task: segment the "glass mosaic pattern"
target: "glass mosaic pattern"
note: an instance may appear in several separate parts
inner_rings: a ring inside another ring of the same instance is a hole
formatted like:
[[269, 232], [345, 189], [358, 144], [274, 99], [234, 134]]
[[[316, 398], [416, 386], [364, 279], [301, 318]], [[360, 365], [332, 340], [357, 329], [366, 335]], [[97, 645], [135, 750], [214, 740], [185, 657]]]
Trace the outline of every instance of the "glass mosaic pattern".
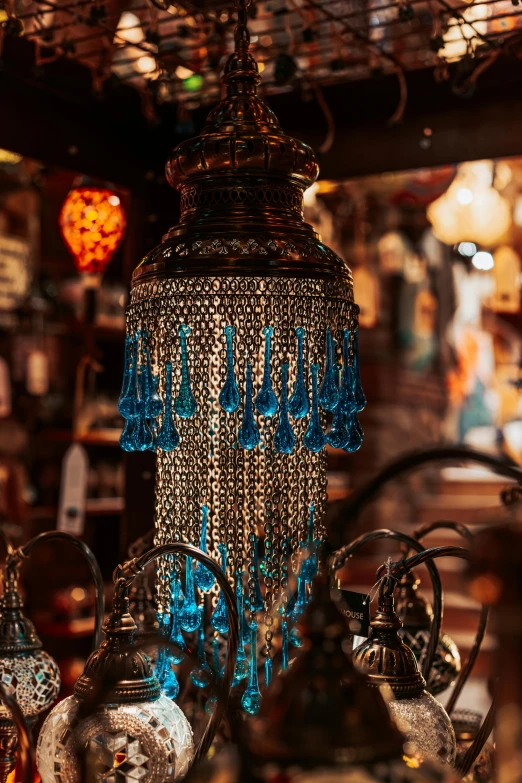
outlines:
[[0, 659], [0, 680], [10, 694], [14, 696], [25, 716], [30, 717], [36, 716], [47, 709], [57, 698], [60, 688], [60, 672], [55, 662], [43, 649], [6, 656]]
[[88, 780], [94, 783], [147, 783], [160, 780], [166, 783], [179, 779], [187, 773], [194, 752], [191, 728], [181, 709], [169, 698], [163, 695], [157, 701], [122, 705], [101, 705], [95, 713], [82, 720], [77, 719], [81, 701], [74, 696], [69, 697], [58, 705], [47, 718], [40, 734], [37, 750], [37, 767], [43, 783], [80, 783], [84, 778], [81, 770], [86, 767]]

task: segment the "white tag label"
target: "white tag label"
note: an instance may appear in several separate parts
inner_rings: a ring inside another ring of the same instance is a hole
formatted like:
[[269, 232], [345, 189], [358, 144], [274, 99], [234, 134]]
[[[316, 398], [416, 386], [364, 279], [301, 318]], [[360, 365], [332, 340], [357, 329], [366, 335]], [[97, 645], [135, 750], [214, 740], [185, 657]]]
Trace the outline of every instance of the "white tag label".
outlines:
[[11, 403], [11, 386], [9, 366], [5, 360], [0, 357], [0, 418], [7, 418], [11, 413], [12, 408]]
[[60, 497], [57, 525], [57, 529], [79, 537], [83, 532], [84, 526], [88, 471], [89, 464], [87, 454], [83, 446], [79, 444], [72, 444], [67, 451], [62, 462], [62, 471]]

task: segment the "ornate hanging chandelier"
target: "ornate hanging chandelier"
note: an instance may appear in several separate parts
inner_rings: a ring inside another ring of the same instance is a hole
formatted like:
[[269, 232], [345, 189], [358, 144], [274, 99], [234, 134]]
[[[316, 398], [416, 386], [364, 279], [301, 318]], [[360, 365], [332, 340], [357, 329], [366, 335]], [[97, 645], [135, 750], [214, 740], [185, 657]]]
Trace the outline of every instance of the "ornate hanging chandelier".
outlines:
[[[224, 71], [225, 98], [210, 114], [202, 134], [177, 146], [166, 167], [168, 181], [181, 192], [181, 220], [134, 271], [127, 325], [125, 372], [119, 408], [126, 421], [120, 443], [125, 450], [151, 450], [157, 453], [156, 515], [157, 544], [183, 539], [220, 558], [253, 627], [257, 612], [265, 612], [267, 680], [271, 674], [272, 607], [281, 606], [284, 640], [289, 638], [290, 625], [304, 608], [317, 567], [316, 545], [324, 536], [323, 520], [327, 496], [326, 445], [356, 452], [363, 438], [357, 415], [365, 406], [358, 365], [357, 315], [350, 270], [303, 219], [303, 193], [317, 178], [318, 168], [312, 149], [283, 133], [274, 114], [255, 93], [260, 80], [257, 65], [250, 51], [246, 24], [248, 0], [239, 0], [235, 45]], [[181, 565], [164, 559], [158, 570], [158, 609], [165, 617], [178, 610], [170, 596], [178, 589]], [[188, 632], [195, 587], [203, 592], [213, 589], [214, 581], [203, 569], [188, 569], [180, 625]], [[220, 599], [210, 621], [216, 632], [227, 633]], [[286, 590], [290, 566], [300, 580], [297, 599]], [[258, 538], [264, 542], [263, 562], [258, 563]], [[258, 700], [245, 702], [249, 711], [257, 711]]]

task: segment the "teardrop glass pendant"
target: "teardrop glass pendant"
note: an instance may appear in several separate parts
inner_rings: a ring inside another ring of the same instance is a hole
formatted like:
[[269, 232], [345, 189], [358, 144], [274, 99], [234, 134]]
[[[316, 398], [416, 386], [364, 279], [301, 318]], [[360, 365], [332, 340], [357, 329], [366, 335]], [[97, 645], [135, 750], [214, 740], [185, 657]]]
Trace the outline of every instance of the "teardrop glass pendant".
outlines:
[[132, 340], [129, 334], [125, 338], [124, 361], [124, 368], [121, 392], [118, 401], [118, 409], [121, 415], [125, 418], [129, 417], [130, 408], [128, 406], [129, 395], [131, 390], [133, 358], [132, 355]]
[[180, 613], [183, 603], [181, 585], [179, 578], [176, 575], [172, 581], [171, 605], [170, 609], [171, 615], [170, 642], [176, 646], [172, 653], [173, 662], [177, 664], [181, 663], [183, 659], [183, 652], [186, 648], [185, 641], [182, 634], [180, 624]]
[[336, 363], [334, 347], [334, 343], [330, 327], [326, 329], [326, 356], [325, 371], [319, 394], [319, 401], [322, 408], [327, 411], [334, 411], [339, 401], [339, 390], [336, 378]]
[[291, 615], [291, 620], [294, 625], [303, 613], [307, 605], [306, 581], [300, 572], [298, 576], [298, 583], [297, 600]]
[[296, 440], [290, 424], [288, 413], [288, 378], [289, 364], [285, 362], [282, 366], [281, 399], [279, 421], [278, 427], [274, 436], [274, 446], [280, 453], [291, 454], [295, 446]]
[[138, 367], [139, 345], [139, 333], [136, 333], [132, 339], [128, 338], [129, 343], [128, 347], [126, 339], [125, 356], [125, 361], [130, 363], [126, 365], [127, 375], [127, 381], [124, 380], [118, 404], [118, 409], [121, 415], [127, 419], [136, 418], [138, 415]]
[[249, 668], [249, 680], [241, 701], [243, 709], [248, 713], [255, 716], [259, 711], [261, 704], [261, 696], [259, 688], [257, 665], [257, 623], [253, 621], [250, 627], [251, 633], [250, 655]]
[[[244, 647], [244, 642], [243, 635], [240, 627], [239, 641], [234, 674], [233, 685], [237, 684], [248, 676], [248, 662]], [[239, 573], [236, 580], [236, 600], [238, 615], [240, 619], [244, 617], [243, 596], [243, 588], [241, 576]]]
[[282, 634], [281, 643], [282, 665], [282, 671], [286, 671], [288, 667], [289, 659], [289, 645], [288, 624], [287, 617], [285, 613], [282, 619], [281, 628]]
[[[326, 435], [327, 443], [333, 448], [343, 449], [348, 442], [350, 437], [350, 434], [347, 428], [346, 423], [347, 416], [343, 408], [343, 403], [342, 390], [341, 392], [341, 398], [334, 412], [332, 423], [330, 429]], [[339, 380], [340, 374], [340, 365], [338, 364], [336, 368], [337, 377]]]
[[136, 451], [134, 435], [134, 431], [136, 424], [136, 419], [126, 419], [124, 427], [120, 436], [119, 442], [122, 449], [127, 452], [132, 452]]
[[[223, 591], [220, 590], [217, 604], [210, 621], [211, 626], [219, 633], [223, 635], [229, 631], [229, 622], [225, 599]], [[224, 573], [226, 574], [226, 570], [228, 550], [226, 545], [221, 542], [218, 546], [222, 561], [221, 566]]]
[[271, 417], [276, 413], [278, 406], [277, 398], [272, 387], [270, 372], [271, 352], [271, 340], [273, 333], [273, 327], [269, 326], [265, 326], [263, 330], [263, 334], [265, 338], [265, 349], [263, 379], [262, 384], [255, 401], [255, 409], [262, 415], [266, 417]]
[[349, 439], [345, 446], [343, 447], [345, 452], [352, 453], [358, 451], [362, 444], [364, 434], [358, 419], [356, 411], [348, 414], [346, 424], [349, 435]]
[[227, 374], [225, 382], [219, 396], [219, 403], [222, 409], [229, 413], [233, 413], [238, 407], [240, 403], [240, 395], [235, 375], [233, 345], [233, 337], [235, 333], [235, 327], [230, 325], [225, 327], [224, 331], [227, 345], [226, 349], [227, 361]]
[[195, 596], [195, 591], [193, 567], [193, 559], [190, 557], [186, 557], [185, 594], [185, 598], [182, 609], [180, 613], [180, 625], [182, 630], [186, 632], [191, 632], [198, 629], [200, 622], [200, 615]]
[[145, 407], [145, 416], [149, 419], [156, 419], [163, 411], [163, 405], [157, 391], [152, 370], [150, 352], [146, 342], [146, 336], [144, 332], [142, 339], [142, 347], [144, 367], [144, 371], [146, 376], [147, 398], [143, 400]]
[[311, 364], [312, 384], [312, 409], [308, 428], [303, 439], [303, 443], [308, 450], [314, 452], [320, 452], [325, 446], [327, 441], [321, 426], [319, 409], [318, 386], [318, 382], [319, 364]]
[[205, 637], [205, 628], [204, 607], [200, 607], [200, 623], [198, 631], [197, 663], [190, 675], [190, 679], [195, 686], [199, 688], [203, 688], [210, 684], [213, 678], [212, 671], [207, 661], [204, 647]]
[[136, 450], [143, 451], [150, 449], [153, 444], [153, 435], [148, 421], [145, 415], [145, 401], [148, 397], [148, 387], [146, 371], [144, 367], [140, 365], [138, 376], [138, 383], [139, 395], [138, 408], [139, 414], [134, 433], [134, 445]]
[[238, 440], [240, 445], [247, 450], [252, 450], [260, 443], [261, 439], [259, 431], [253, 414], [252, 399], [253, 395], [252, 380], [252, 366], [250, 361], [248, 361], [246, 367], [245, 392], [245, 397], [243, 421], [238, 433]]
[[[208, 592], [213, 586], [215, 582], [215, 578], [209, 569], [200, 562], [198, 562], [194, 576], [194, 580], [197, 587], [204, 592]], [[200, 538], [200, 550], [205, 554], [207, 554], [207, 537], [208, 515], [209, 511], [208, 506], [202, 504], [202, 522]]]
[[178, 330], [181, 348], [181, 381], [179, 391], [174, 403], [174, 409], [177, 415], [185, 419], [191, 418], [196, 413], [197, 407], [197, 403], [192, 391], [191, 386], [188, 361], [187, 336], [191, 333], [191, 328], [185, 324], [181, 324]]
[[366, 407], [367, 401], [364, 392], [360, 375], [358, 339], [358, 329], [356, 329], [354, 333], [353, 373], [354, 381], [354, 394], [357, 412], [361, 412]]
[[179, 444], [179, 435], [175, 426], [172, 410], [172, 362], [167, 360], [166, 367], [166, 380], [165, 403], [165, 408], [162, 423], [157, 436], [156, 445], [164, 451], [167, 452], [174, 450]]
[[304, 327], [296, 327], [295, 332], [297, 337], [298, 343], [297, 374], [294, 389], [288, 404], [288, 409], [290, 413], [295, 420], [299, 420], [308, 414], [310, 406], [306, 384], [304, 358], [304, 341], [305, 331]]
[[306, 556], [302, 561], [300, 566], [299, 575], [303, 578], [305, 582], [312, 582], [318, 574], [318, 554], [317, 550], [320, 543], [320, 539], [314, 539], [314, 528], [315, 504], [311, 502], [309, 510], [309, 518], [307, 528], [307, 535], [305, 543], [300, 542], [300, 546], [302, 551]]
[[265, 688], [270, 684], [272, 678], [273, 668], [273, 662], [271, 656], [267, 655], [265, 659]]

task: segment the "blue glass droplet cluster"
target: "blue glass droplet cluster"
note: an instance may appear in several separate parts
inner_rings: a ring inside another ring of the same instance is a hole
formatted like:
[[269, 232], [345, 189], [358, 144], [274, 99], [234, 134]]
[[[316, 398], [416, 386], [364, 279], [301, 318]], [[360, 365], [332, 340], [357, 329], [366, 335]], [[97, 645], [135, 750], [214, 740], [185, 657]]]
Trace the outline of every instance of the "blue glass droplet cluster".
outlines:
[[[263, 328], [264, 350], [262, 381], [256, 395], [253, 359], [248, 357], [245, 362], [244, 391], [243, 401], [236, 374], [236, 360], [234, 354], [235, 326], [224, 326], [226, 374], [219, 396], [219, 406], [228, 415], [239, 415], [237, 438], [239, 446], [248, 451], [264, 446], [259, 415], [268, 421], [279, 412], [273, 443], [274, 450], [282, 454], [292, 455], [298, 442], [292, 423], [309, 417], [302, 439], [303, 444], [310, 452], [319, 452], [327, 445], [350, 452], [358, 451], [362, 443], [363, 435], [357, 414], [365, 408], [366, 400], [361, 382], [358, 352], [358, 329], [343, 329], [342, 363], [337, 355], [337, 345], [330, 328], [326, 328], [324, 372], [320, 379], [321, 364], [312, 362], [309, 366], [311, 378], [311, 400], [308, 389], [308, 365], [305, 359], [306, 330], [301, 325], [294, 330], [297, 340], [296, 373], [291, 386], [289, 362], [282, 362], [279, 395], [279, 401], [273, 386], [271, 362], [273, 326]], [[121, 447], [127, 451], [161, 450], [168, 452], [177, 448], [181, 438], [174, 418], [189, 419], [196, 415], [198, 406], [192, 386], [189, 367], [188, 340], [191, 327], [181, 323], [178, 329], [180, 352], [180, 381], [175, 397], [173, 387], [173, 361], [168, 359], [164, 368], [164, 402], [158, 394], [158, 376], [153, 374], [147, 332], [139, 331], [125, 339], [124, 376], [118, 407], [126, 422], [120, 439]], [[324, 432], [321, 410], [332, 415], [331, 428]]]

